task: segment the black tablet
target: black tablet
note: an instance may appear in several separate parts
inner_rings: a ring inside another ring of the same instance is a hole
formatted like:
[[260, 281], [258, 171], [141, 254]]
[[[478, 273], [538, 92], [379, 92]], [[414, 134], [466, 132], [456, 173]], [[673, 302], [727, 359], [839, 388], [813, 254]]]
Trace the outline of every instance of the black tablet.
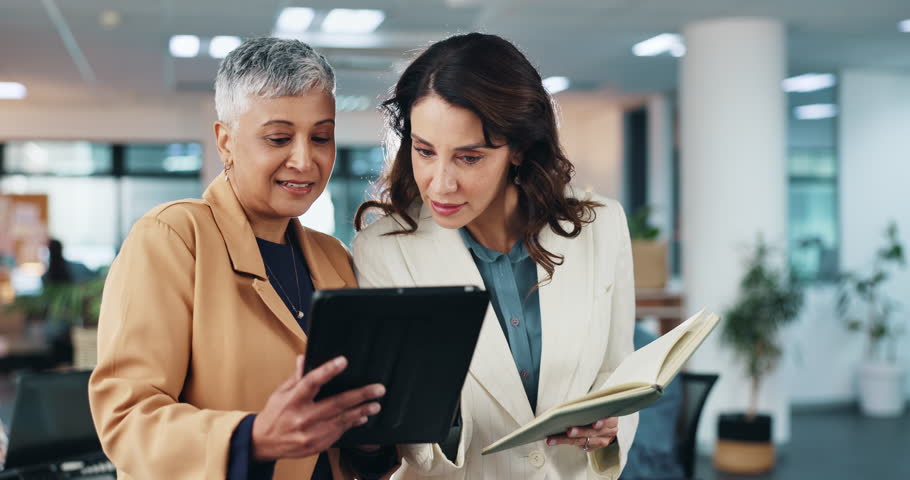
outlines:
[[305, 364], [308, 371], [342, 354], [349, 360], [348, 368], [321, 389], [316, 400], [373, 383], [382, 383], [386, 388], [386, 394], [380, 401], [383, 410], [364, 425], [350, 429], [339, 441], [337, 446], [354, 446], [367, 444], [440, 443], [444, 441], [452, 424], [489, 301], [487, 292], [474, 286], [331, 290], [314, 292], [308, 329], [309, 335]]

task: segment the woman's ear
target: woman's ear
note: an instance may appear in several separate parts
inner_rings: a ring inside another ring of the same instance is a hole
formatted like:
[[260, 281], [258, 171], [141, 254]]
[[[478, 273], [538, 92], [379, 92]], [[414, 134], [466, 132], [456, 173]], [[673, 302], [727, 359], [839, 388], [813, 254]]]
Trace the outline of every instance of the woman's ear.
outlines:
[[216, 139], [216, 147], [223, 164], [229, 169], [233, 164], [234, 161], [232, 153], [231, 130], [226, 124], [220, 121], [216, 121], [214, 125], [214, 132]]

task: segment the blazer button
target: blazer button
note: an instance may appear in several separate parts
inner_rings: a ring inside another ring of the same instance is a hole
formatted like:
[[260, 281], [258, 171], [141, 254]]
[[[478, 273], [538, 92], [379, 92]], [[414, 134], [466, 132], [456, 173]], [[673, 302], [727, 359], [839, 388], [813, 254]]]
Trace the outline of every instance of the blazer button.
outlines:
[[544, 466], [545, 462], [545, 456], [542, 452], [538, 451], [532, 451], [529, 456], [529, 463], [536, 468], [540, 468]]
[[518, 318], [512, 318], [511, 320], [511, 324], [514, 328], [515, 327], [519, 326], [520, 322]]

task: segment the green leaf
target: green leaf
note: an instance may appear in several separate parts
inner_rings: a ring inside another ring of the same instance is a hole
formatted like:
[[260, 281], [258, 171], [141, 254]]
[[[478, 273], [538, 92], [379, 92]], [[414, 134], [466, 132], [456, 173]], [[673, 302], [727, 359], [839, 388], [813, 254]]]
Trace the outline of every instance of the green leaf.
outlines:
[[656, 239], [660, 235], [660, 230], [649, 223], [651, 208], [647, 206], [642, 206], [630, 215], [628, 219], [628, 225], [631, 239], [650, 240]]

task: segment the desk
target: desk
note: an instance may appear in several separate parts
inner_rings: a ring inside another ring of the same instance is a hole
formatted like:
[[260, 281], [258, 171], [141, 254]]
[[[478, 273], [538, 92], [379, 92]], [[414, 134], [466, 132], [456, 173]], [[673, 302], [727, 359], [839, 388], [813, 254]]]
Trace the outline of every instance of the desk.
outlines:
[[640, 319], [644, 317], [657, 317], [660, 327], [660, 335], [667, 333], [686, 319], [684, 308], [684, 298], [681, 292], [669, 291], [665, 289], [644, 289], [640, 288], [636, 290], [636, 319]]

